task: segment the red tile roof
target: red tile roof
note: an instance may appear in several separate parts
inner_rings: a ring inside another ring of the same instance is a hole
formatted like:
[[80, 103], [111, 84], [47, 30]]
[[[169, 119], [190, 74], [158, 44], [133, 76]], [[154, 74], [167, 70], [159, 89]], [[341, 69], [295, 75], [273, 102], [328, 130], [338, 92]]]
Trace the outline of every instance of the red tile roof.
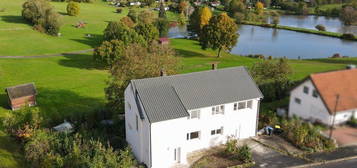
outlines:
[[335, 112], [336, 100], [336, 95], [339, 95], [339, 99], [336, 112], [353, 109], [357, 109], [357, 69], [351, 69], [349, 70], [342, 70], [330, 72], [320, 73], [310, 75], [310, 78], [315, 86], [331, 115]]

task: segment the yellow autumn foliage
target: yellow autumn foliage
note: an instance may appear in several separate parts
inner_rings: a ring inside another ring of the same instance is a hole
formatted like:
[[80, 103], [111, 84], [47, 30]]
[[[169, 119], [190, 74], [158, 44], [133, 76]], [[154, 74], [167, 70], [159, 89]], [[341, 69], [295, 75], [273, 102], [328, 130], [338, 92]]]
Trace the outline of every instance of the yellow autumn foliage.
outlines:
[[211, 19], [212, 15], [212, 14], [211, 10], [207, 7], [203, 7], [201, 10], [203, 11], [201, 11], [200, 20], [200, 27], [201, 29], [206, 25], [208, 24], [210, 19]]

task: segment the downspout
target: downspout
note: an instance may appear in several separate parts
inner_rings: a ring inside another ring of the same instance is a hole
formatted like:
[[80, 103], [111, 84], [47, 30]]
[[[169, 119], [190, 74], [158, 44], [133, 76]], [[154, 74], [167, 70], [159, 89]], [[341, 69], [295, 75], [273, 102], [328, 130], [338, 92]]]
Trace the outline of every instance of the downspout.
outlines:
[[259, 118], [260, 108], [260, 103], [261, 99], [259, 99], [257, 105], [257, 110], [256, 125], [256, 129], [255, 136], [257, 136], [259, 122]]

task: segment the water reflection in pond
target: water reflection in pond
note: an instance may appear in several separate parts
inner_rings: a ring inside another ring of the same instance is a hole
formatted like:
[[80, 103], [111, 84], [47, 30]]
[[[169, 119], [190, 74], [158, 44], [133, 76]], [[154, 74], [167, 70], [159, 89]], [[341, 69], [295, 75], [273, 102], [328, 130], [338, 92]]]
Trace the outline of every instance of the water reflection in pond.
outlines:
[[[281, 57], [285, 57], [293, 59], [302, 58], [326, 58], [331, 56], [336, 53], [338, 53], [343, 56], [351, 56], [349, 57], [357, 56], [357, 42], [353, 41], [347, 41], [330, 37], [284, 30], [267, 28], [247, 25], [241, 25], [239, 29], [240, 36], [238, 40], [237, 46], [233, 48], [231, 53], [241, 55], [258, 54], [262, 54], [266, 56]], [[169, 38], [182, 38], [188, 35], [186, 27], [172, 27], [169, 32]]]

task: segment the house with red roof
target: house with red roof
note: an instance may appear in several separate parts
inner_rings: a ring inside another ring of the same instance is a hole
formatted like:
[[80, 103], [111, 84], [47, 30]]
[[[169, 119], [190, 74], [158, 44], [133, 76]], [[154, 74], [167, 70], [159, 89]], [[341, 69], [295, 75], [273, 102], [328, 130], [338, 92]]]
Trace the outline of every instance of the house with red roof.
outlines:
[[292, 90], [290, 94], [289, 113], [289, 117], [295, 116], [315, 122], [319, 122], [327, 125], [338, 124], [342, 124], [351, 119], [351, 117], [357, 118], [357, 69], [353, 68], [354, 69], [349, 69], [320, 73], [312, 74], [303, 82]]

